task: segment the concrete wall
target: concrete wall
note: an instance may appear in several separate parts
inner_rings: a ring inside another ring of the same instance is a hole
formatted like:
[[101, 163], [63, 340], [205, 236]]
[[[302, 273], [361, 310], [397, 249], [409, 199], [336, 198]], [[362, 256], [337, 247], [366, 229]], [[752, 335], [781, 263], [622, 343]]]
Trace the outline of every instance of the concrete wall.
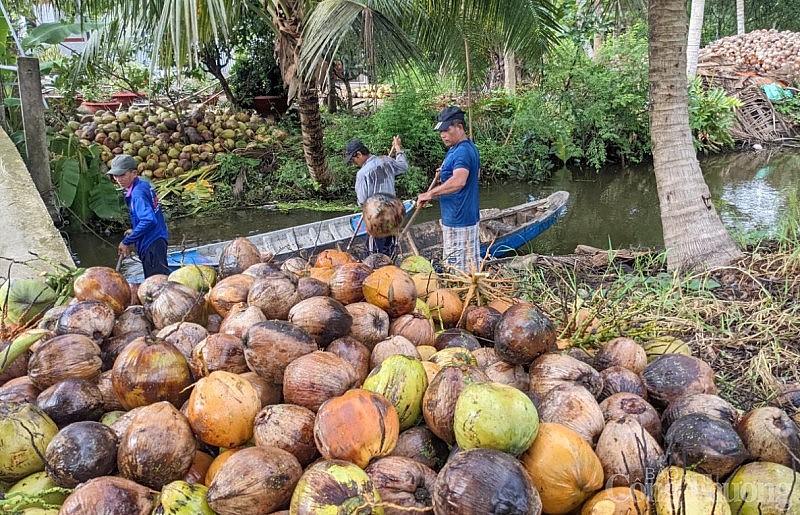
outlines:
[[0, 283], [10, 276], [15, 277], [35, 277], [42, 271], [52, 269], [46, 261], [35, 257], [29, 253], [34, 252], [47, 260], [74, 267], [74, 263], [67, 247], [59, 232], [55, 227], [23, 161], [16, 148], [6, 133], [0, 128]]

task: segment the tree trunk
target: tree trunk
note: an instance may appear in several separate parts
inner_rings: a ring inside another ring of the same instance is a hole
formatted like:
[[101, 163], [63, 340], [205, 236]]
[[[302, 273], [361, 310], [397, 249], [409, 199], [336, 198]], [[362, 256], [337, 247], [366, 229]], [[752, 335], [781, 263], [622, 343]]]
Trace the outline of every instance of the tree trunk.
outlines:
[[[604, 29], [598, 29], [594, 36], [592, 44], [592, 59], [597, 60], [601, 48], [604, 42]], [[593, 7], [594, 15], [597, 20], [601, 20], [605, 17], [603, 2], [599, 0], [595, 0]]]
[[220, 62], [220, 56], [219, 49], [215, 47], [205, 47], [201, 52], [201, 61], [208, 72], [217, 79], [228, 100], [233, 106], [238, 108], [239, 104], [238, 99], [234, 96], [229, 84], [223, 72], [224, 64]]
[[687, 53], [687, 76], [689, 80], [694, 79], [697, 71], [699, 49], [703, 24], [705, 4], [705, 0], [692, 0], [691, 5], [691, 11], [689, 25]]
[[512, 95], [516, 93], [516, 64], [515, 53], [511, 50], [507, 50], [504, 55], [505, 89], [506, 93]]
[[[52, 183], [47, 140], [44, 108], [42, 94], [40, 69], [39, 59], [30, 57], [18, 57], [18, 75], [21, 107], [26, 153], [26, 163], [33, 181], [52, 220], [56, 227], [60, 227], [63, 223], [57, 204], [56, 195]], [[21, 212], [17, 216], [24, 216]]]
[[332, 71], [329, 75], [329, 82], [327, 95], [326, 100], [327, 108], [330, 113], [337, 113], [337, 105], [338, 99], [336, 90], [335, 77], [334, 73]]
[[744, 0], [736, 0], [736, 8], [737, 30], [737, 34], [741, 35], [745, 34], [745, 15]]
[[325, 157], [323, 142], [323, 134], [319, 104], [319, 98], [316, 89], [301, 86], [298, 97], [298, 105], [302, 130], [303, 148], [307, 166], [313, 179], [324, 187], [329, 186], [334, 179]]
[[685, 73], [686, 67], [687, 15], [684, 0], [649, 0], [648, 12], [649, 34], [649, 55], [650, 121], [654, 166], [656, 176], [668, 269], [700, 270], [729, 264], [743, 255], [728, 235], [713, 205], [708, 187], [705, 182], [695, 153], [689, 124], [688, 95]]
[[311, 178], [324, 188], [331, 185], [333, 177], [327, 163], [322, 142], [323, 138], [319, 101], [315, 83], [303, 83], [297, 75], [300, 59], [300, 43], [302, 39], [302, 28], [304, 15], [302, 2], [290, 0], [279, 3], [273, 22], [278, 30], [275, 43], [275, 51], [276, 59], [280, 66], [283, 80], [288, 87], [289, 101], [296, 96], [299, 109], [305, 159]]

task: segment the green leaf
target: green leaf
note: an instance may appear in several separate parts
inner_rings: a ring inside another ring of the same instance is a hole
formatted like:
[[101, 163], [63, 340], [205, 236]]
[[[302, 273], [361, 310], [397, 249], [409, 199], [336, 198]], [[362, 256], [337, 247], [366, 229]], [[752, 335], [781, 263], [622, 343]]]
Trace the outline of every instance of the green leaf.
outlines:
[[60, 161], [60, 177], [56, 192], [59, 199], [62, 205], [69, 207], [73, 205], [81, 175], [79, 162], [74, 158], [65, 158]]
[[12, 141], [23, 159], [27, 159], [27, 151], [25, 139], [25, 135], [23, 130], [18, 130], [13, 132], [9, 136]]
[[102, 219], [118, 221], [125, 221], [125, 208], [119, 190], [109, 181], [101, 181], [92, 189], [89, 200], [89, 206], [94, 214]]
[[90, 195], [97, 181], [95, 177], [90, 177], [88, 173], [84, 173], [85, 167], [82, 160], [78, 162], [82, 171], [79, 178], [74, 201], [72, 205], [72, 210], [79, 219], [84, 222], [88, 222], [91, 216], [90, 199]]
[[18, 107], [22, 104], [21, 103], [20, 99], [16, 97], [8, 97], [2, 100], [5, 107]]
[[73, 23], [53, 22], [51, 23], [44, 23], [39, 25], [30, 31], [28, 35], [22, 40], [23, 47], [27, 49], [33, 48], [43, 44], [59, 44], [69, 37], [81, 34], [104, 26], [104, 24], [98, 23]]
[[50, 143], [49, 147], [52, 153], [56, 155], [60, 155], [71, 154], [73, 150], [79, 143], [78, 139], [73, 134], [68, 137], [63, 137], [61, 136], [53, 138]]
[[713, 279], [708, 278], [703, 280], [695, 279], [690, 280], [686, 286], [687, 289], [691, 291], [712, 290], [721, 287], [721, 284]]

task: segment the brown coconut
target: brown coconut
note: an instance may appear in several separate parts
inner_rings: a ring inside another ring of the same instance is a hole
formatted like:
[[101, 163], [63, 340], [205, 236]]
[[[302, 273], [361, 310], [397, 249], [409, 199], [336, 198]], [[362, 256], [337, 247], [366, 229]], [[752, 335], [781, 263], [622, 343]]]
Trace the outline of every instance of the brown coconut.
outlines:
[[346, 391], [354, 387], [358, 379], [356, 372], [350, 363], [333, 353], [321, 351], [316, 351], [300, 357], [291, 362], [285, 369], [283, 381], [283, 393], [285, 402], [305, 407], [315, 412], [326, 400], [341, 395]]
[[273, 320], [269, 320], [255, 324], [249, 329], [242, 341], [244, 349], [244, 355], [249, 368], [257, 374], [275, 384], [282, 384], [285, 370], [289, 363], [300, 357], [318, 349], [316, 341], [304, 330], [288, 322]]
[[495, 350], [499, 357], [505, 361], [516, 364], [527, 365], [543, 353], [555, 351], [555, 329], [551, 321], [533, 305], [521, 303], [513, 306], [506, 310], [500, 321], [495, 328]]
[[246, 238], [239, 237], [233, 240], [226, 245], [223, 249], [220, 256], [218, 270], [220, 277], [224, 278], [238, 274], [241, 274], [251, 266], [261, 262], [261, 255], [257, 246]]

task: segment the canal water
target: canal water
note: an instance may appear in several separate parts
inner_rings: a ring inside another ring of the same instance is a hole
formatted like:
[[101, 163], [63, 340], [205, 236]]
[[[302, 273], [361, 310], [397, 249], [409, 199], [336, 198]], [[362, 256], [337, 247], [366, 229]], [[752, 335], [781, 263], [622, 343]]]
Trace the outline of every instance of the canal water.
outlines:
[[[483, 185], [481, 189], [481, 207], [508, 207], [561, 190], [570, 192], [570, 201], [566, 212], [556, 225], [534, 240], [528, 251], [546, 254], [569, 254], [580, 244], [604, 248], [663, 248], [663, 242], [655, 177], [651, 164], [634, 167], [605, 169], [598, 173], [592, 170], [564, 169], [556, 172], [548, 182], [541, 184], [510, 182]], [[723, 222], [731, 232], [758, 231], [768, 234], [774, 231], [787, 210], [788, 198], [800, 190], [800, 150], [749, 151], [701, 158], [701, 167]], [[304, 210], [281, 212], [262, 208], [236, 210], [213, 216], [184, 218], [168, 221], [171, 245], [190, 247], [317, 221], [345, 213], [326, 213]], [[116, 246], [122, 235], [106, 236], [113, 246], [91, 234], [70, 233], [70, 243], [82, 266], [104, 265], [113, 267], [116, 262]], [[416, 221], [438, 218], [439, 209], [436, 205], [421, 211]]]

